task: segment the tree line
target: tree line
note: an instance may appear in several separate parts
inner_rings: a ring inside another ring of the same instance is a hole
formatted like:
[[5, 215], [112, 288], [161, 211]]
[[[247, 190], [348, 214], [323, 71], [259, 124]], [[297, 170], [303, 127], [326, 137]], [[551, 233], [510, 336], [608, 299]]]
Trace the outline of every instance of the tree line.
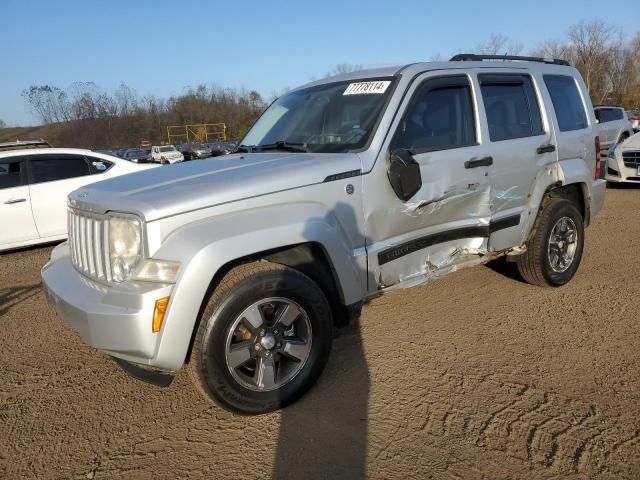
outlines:
[[[166, 139], [166, 126], [205, 123], [226, 123], [228, 138], [241, 138], [268, 104], [258, 92], [215, 87], [200, 86], [188, 89], [185, 93], [165, 99], [154, 96], [140, 96], [129, 86], [122, 84], [113, 92], [105, 92], [92, 82], [78, 82], [65, 89], [49, 85], [35, 85], [23, 90], [23, 98], [46, 129], [47, 140], [56, 145], [92, 148], [102, 148], [137, 145], [143, 140], [159, 143]], [[581, 22], [569, 28], [564, 38], [545, 41], [531, 51], [530, 55], [566, 59], [581, 72], [594, 104], [610, 103], [622, 105], [629, 109], [640, 109], [640, 31], [629, 39], [612, 26], [596, 22]], [[493, 33], [487, 40], [477, 45], [473, 52], [483, 54], [522, 54], [522, 43]], [[361, 69], [360, 65], [341, 63], [326, 75], [350, 72]], [[431, 59], [440, 60], [440, 54]]]
[[108, 148], [138, 145], [144, 140], [157, 144], [166, 139], [166, 126], [208, 123], [226, 123], [228, 137], [232, 138], [241, 136], [265, 108], [265, 103], [259, 92], [204, 86], [190, 88], [183, 94], [165, 99], [154, 96], [139, 96], [136, 91], [125, 84], [121, 84], [113, 93], [103, 92], [94, 82], [77, 82], [65, 90], [49, 85], [32, 86], [22, 92], [24, 99], [42, 123], [46, 125], [47, 140], [56, 145], [91, 148]]

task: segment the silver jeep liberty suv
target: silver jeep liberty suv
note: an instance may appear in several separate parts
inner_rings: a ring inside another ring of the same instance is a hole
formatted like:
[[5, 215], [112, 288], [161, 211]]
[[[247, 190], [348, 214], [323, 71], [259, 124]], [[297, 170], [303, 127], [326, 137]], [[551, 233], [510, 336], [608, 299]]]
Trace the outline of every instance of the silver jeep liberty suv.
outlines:
[[426, 63], [355, 72], [307, 84], [280, 97], [258, 119], [233, 154], [214, 161], [189, 162], [141, 172], [83, 187], [69, 195], [69, 241], [55, 248], [42, 274], [51, 304], [87, 343], [113, 357], [131, 375], [164, 386], [184, 364], [201, 392], [227, 409], [254, 414], [274, 410], [295, 401], [318, 379], [329, 357], [334, 326], [341, 323], [366, 300], [390, 290], [428, 283], [461, 267], [484, 263], [501, 256], [516, 262], [525, 281], [538, 286], [562, 286], [574, 276], [583, 255], [584, 231], [604, 203], [605, 181], [600, 178], [600, 158], [592, 103], [579, 73], [562, 60], [521, 57], [458, 55], [448, 62]]

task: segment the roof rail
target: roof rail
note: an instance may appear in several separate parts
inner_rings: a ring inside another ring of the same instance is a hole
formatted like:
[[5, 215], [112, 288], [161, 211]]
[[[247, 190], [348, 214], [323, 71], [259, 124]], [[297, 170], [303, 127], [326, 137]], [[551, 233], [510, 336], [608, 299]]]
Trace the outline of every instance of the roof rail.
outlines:
[[452, 57], [449, 61], [471, 61], [494, 60], [511, 60], [535, 62], [545, 63], [559, 65], [568, 66], [570, 65], [568, 61], [560, 59], [538, 57], [503, 55], [493, 55], [471, 54], [459, 54]]

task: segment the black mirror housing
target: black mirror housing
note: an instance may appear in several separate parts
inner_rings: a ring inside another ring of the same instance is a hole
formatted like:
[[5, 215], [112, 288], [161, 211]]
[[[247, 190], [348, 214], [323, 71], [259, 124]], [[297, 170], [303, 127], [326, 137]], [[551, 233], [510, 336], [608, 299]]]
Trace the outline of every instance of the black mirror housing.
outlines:
[[409, 152], [404, 149], [398, 149], [391, 152], [390, 163], [388, 174], [389, 181], [396, 195], [403, 201], [407, 201], [412, 197], [420, 190], [422, 183], [419, 165]]

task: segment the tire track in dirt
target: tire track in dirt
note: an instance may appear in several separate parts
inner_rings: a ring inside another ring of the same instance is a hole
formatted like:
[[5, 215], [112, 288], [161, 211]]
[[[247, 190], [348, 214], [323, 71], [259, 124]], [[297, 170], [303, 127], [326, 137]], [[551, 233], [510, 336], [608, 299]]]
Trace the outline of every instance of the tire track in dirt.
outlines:
[[[395, 430], [374, 454], [374, 459], [381, 459], [394, 443], [403, 442], [419, 438], [435, 445], [461, 441], [480, 449], [500, 453], [533, 469], [557, 475], [591, 475], [624, 468], [624, 457], [616, 458], [623, 448], [634, 458], [640, 457], [640, 431], [637, 425], [621, 424], [606, 414], [594, 403], [539, 389], [532, 385], [502, 380], [499, 375], [472, 375], [447, 372], [440, 375], [433, 374], [424, 384], [426, 388], [410, 401], [403, 400], [405, 412], [409, 406], [413, 414], [397, 424]], [[385, 411], [376, 411], [375, 415], [384, 415], [397, 406], [396, 402], [386, 405]], [[486, 405], [479, 404], [484, 398]]]

